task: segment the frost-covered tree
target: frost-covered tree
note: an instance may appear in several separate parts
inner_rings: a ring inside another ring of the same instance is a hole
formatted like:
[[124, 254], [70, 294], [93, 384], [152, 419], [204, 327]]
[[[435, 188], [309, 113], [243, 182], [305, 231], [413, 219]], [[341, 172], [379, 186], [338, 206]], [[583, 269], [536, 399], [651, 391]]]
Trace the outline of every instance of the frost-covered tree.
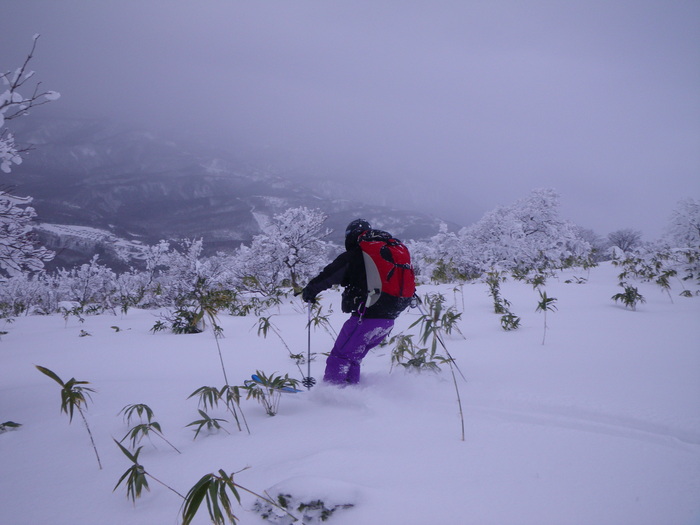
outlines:
[[113, 308], [116, 304], [115, 295], [117, 289], [115, 285], [116, 275], [111, 269], [98, 263], [99, 255], [94, 255], [90, 262], [68, 270], [63, 269], [57, 272], [59, 291], [64, 300], [77, 303], [82, 307], [90, 305], [95, 306], [97, 310]]
[[633, 251], [641, 246], [641, 239], [642, 235], [640, 231], [627, 228], [614, 231], [608, 234], [608, 239], [611, 245], [618, 248], [624, 252]]
[[609, 255], [606, 254], [609, 243], [606, 239], [600, 236], [594, 231], [590, 229], [578, 227], [577, 232], [578, 237], [589, 244], [592, 251], [591, 256], [594, 261], [601, 261], [609, 259]]
[[0, 275], [4, 274], [11, 276], [16, 275], [24, 271], [32, 272], [41, 270], [45, 262], [52, 259], [54, 253], [47, 249], [37, 245], [32, 232], [32, 222], [36, 214], [34, 208], [27, 205], [33, 200], [29, 197], [18, 197], [0, 190]]
[[[2, 189], [0, 193], [0, 274], [13, 275], [26, 270], [35, 271], [43, 268], [43, 263], [51, 259], [52, 254], [49, 250], [36, 246], [32, 233], [31, 223], [36, 214], [33, 208], [27, 205], [31, 202], [31, 197], [17, 197]], [[14, 136], [5, 125], [13, 119], [27, 115], [30, 109], [57, 99], [60, 95], [53, 91], [41, 91], [39, 82], [32, 85], [34, 73], [28, 68], [36, 47], [38, 35], [35, 35], [30, 53], [20, 67], [13, 71], [0, 73], [0, 81], [4, 90], [0, 94], [0, 169], [8, 174], [14, 165], [19, 165], [22, 160], [22, 155], [27, 149], [16, 144]], [[26, 89], [30, 91], [26, 96], [20, 92]]]
[[0, 318], [13, 317], [23, 314], [37, 313], [44, 314], [56, 311], [58, 307], [58, 295], [55, 280], [43, 272], [35, 274], [23, 273], [6, 279], [0, 287]]
[[524, 275], [530, 272], [541, 273], [577, 264], [589, 262], [592, 246], [579, 234], [580, 228], [559, 217], [559, 196], [556, 191], [549, 189], [533, 190], [528, 197], [508, 206], [500, 206], [488, 212], [474, 225], [462, 229], [457, 233], [450, 233], [444, 228], [426, 243], [411, 243], [414, 262], [423, 276], [437, 281], [472, 278], [491, 271], [506, 271]]
[[302, 280], [311, 276], [321, 268], [325, 262], [329, 244], [325, 239], [332, 231], [322, 228], [328, 217], [322, 212], [303, 207], [289, 209], [282, 213], [274, 215], [269, 224], [264, 227], [263, 233], [254, 237], [250, 247], [242, 247], [238, 254], [243, 263], [241, 270], [249, 276], [255, 276], [269, 284], [279, 285], [286, 279], [293, 288], [298, 289]]
[[700, 203], [694, 199], [690, 198], [680, 201], [675, 209], [672, 213], [670, 223], [667, 229], [672, 245], [679, 248], [684, 247], [689, 247], [700, 248]]
[[474, 274], [474, 268], [465, 263], [469, 258], [465, 256], [465, 247], [456, 232], [449, 232], [446, 223], [441, 223], [438, 233], [427, 241], [411, 241], [407, 243], [416, 275], [424, 279], [436, 282], [453, 282], [466, 279]]
[[[178, 296], [191, 290], [201, 276], [201, 257], [203, 249], [203, 239], [186, 239], [181, 242], [181, 250], [173, 249], [169, 250], [165, 255], [165, 259], [163, 262], [167, 269], [163, 276], [165, 292], [173, 296]], [[163, 248], [162, 242], [159, 249]]]
[[564, 267], [576, 262], [589, 255], [591, 246], [579, 236], [575, 225], [559, 217], [559, 194], [551, 189], [532, 190], [529, 196], [507, 207], [500, 207], [488, 213], [474, 225], [459, 232], [464, 251], [470, 260], [466, 262], [485, 271], [495, 268], [521, 273], [536, 272], [541, 273]]

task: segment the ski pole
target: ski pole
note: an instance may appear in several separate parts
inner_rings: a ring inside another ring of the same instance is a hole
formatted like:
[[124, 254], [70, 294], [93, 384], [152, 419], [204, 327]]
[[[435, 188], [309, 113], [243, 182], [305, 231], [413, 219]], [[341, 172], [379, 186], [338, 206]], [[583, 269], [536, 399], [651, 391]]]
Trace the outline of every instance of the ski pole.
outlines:
[[307, 377], [303, 378], [302, 383], [309, 391], [314, 384], [315, 386], [316, 381], [311, 375], [311, 329], [312, 307], [312, 302], [308, 302], [307, 329]]

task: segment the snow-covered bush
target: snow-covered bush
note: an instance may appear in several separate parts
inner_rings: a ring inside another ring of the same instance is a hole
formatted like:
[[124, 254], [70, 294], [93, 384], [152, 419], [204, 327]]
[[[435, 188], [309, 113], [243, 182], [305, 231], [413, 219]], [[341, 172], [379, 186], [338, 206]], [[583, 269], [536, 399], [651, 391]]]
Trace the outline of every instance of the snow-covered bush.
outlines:
[[69, 301], [78, 303], [82, 309], [91, 307], [95, 311], [112, 310], [120, 302], [117, 296], [116, 275], [109, 267], [98, 263], [99, 256], [95, 255], [90, 262], [69, 270], [63, 269], [58, 271], [56, 281], [58, 285], [58, 293], [62, 301]]
[[[7, 317], [28, 313], [50, 313], [58, 311], [60, 302], [73, 302], [86, 314], [85, 308], [126, 312], [131, 308], [172, 308], [169, 323], [182, 321], [189, 326], [202, 320], [202, 305], [208, 302], [207, 297], [217, 297], [217, 310], [235, 315], [262, 314], [290, 293], [293, 281], [301, 283], [315, 275], [340, 248], [323, 239], [329, 233], [321, 228], [325, 215], [302, 207], [275, 216], [263, 234], [229, 254], [220, 253], [210, 257], [203, 257], [203, 239], [162, 242], [144, 249], [143, 270], [131, 269], [118, 275], [94, 258], [90, 263], [71, 269], [32, 275], [21, 272], [5, 279], [0, 287], [0, 315]], [[536, 190], [528, 197], [508, 207], [500, 207], [488, 213], [476, 224], [451, 233], [445, 224], [429, 241], [407, 241], [419, 282], [458, 282], [481, 277], [488, 284], [490, 275], [497, 275], [499, 280], [511, 276], [540, 286], [555, 270], [578, 265], [584, 268], [594, 264], [591, 242], [595, 236], [558, 217], [558, 194], [551, 190]], [[614, 264], [620, 267], [620, 281], [639, 280], [653, 282], [669, 293], [673, 284], [683, 285], [682, 295], [693, 295], [697, 291], [685, 287], [700, 284], [700, 254], [697, 203], [689, 198], [675, 211], [666, 241], [644, 244], [629, 253], [615, 247], [610, 253]], [[517, 328], [517, 317], [510, 312], [508, 303], [492, 285], [490, 289], [498, 313], [511, 316], [502, 320], [506, 329]]]
[[47, 314], [57, 311], [59, 298], [55, 283], [56, 279], [44, 273], [33, 274], [23, 273], [6, 279], [0, 287], [0, 317], [14, 317], [24, 314]]
[[689, 198], [680, 201], [675, 209], [672, 213], [670, 223], [667, 229], [670, 236], [670, 242], [677, 246], [681, 247], [685, 246], [700, 247], [700, 203], [694, 199]]
[[577, 235], [577, 229], [571, 222], [559, 218], [559, 195], [552, 189], [535, 190], [525, 199], [518, 201], [510, 207], [499, 208], [489, 213], [475, 225], [463, 231], [462, 235], [467, 245], [473, 247], [470, 254], [477, 266], [483, 269], [497, 268], [524, 273], [545, 273], [576, 264], [590, 254], [590, 245]]
[[160, 273], [158, 280], [161, 286], [161, 293], [167, 297], [169, 302], [193, 291], [197, 285], [197, 281], [203, 276], [201, 272], [202, 262], [201, 258], [203, 247], [203, 239], [192, 240], [186, 239], [180, 245], [181, 250], [171, 249], [165, 253], [162, 263], [166, 269]]
[[476, 224], [462, 229], [457, 233], [450, 233], [444, 228], [427, 243], [412, 244], [414, 259], [422, 276], [440, 281], [457, 277], [473, 278], [493, 270], [504, 271], [521, 275], [548, 273], [561, 268], [592, 263], [591, 246], [579, 233], [580, 229], [571, 223], [559, 217], [559, 195], [552, 189], [539, 189], [510, 206], [501, 206], [485, 214]]
[[462, 281], [477, 277], [480, 273], [479, 269], [468, 263], [469, 259], [465, 253], [465, 247], [457, 233], [448, 231], [446, 223], [441, 223], [438, 233], [427, 242], [419, 241], [411, 241], [407, 243], [418, 282], [426, 282], [445, 283]]
[[17, 275], [24, 271], [36, 272], [42, 270], [45, 262], [53, 259], [53, 252], [41, 246], [37, 246], [32, 231], [32, 222], [36, 214], [34, 208], [28, 205], [33, 200], [29, 197], [20, 197], [14, 196], [0, 189], [0, 278], [3, 274], [11, 276]]
[[613, 250], [612, 263], [622, 269], [619, 275], [620, 285], [624, 287], [629, 279], [656, 283], [671, 296], [672, 282], [678, 282], [683, 289], [680, 295], [691, 296], [699, 291], [686, 289], [686, 285], [694, 287], [700, 286], [700, 204], [691, 197], [679, 202], [666, 229], [666, 238], [660, 241], [642, 244], [635, 249], [626, 252], [618, 249]]
[[695, 284], [700, 284], [700, 204], [696, 199], [689, 198], [679, 202], [676, 209], [672, 213], [671, 219], [667, 229], [669, 236], [669, 244], [675, 247], [674, 256], [680, 267], [679, 273], [684, 280], [693, 282]]
[[305, 207], [290, 208], [282, 213], [274, 216], [262, 233], [254, 237], [250, 246], [241, 246], [234, 256], [238, 263], [234, 269], [238, 282], [253, 291], [267, 295], [280, 286], [288, 286], [296, 290], [300, 289], [300, 283], [309, 279], [318, 273], [334, 248], [330, 243], [324, 240], [332, 231], [322, 227], [328, 217], [319, 210], [312, 210]]

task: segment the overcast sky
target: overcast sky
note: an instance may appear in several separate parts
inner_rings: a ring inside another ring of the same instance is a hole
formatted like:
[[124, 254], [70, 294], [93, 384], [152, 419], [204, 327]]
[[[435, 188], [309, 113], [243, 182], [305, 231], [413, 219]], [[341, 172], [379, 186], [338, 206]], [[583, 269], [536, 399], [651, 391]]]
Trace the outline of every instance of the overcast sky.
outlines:
[[439, 192], [448, 218], [470, 222], [498, 205], [510, 203], [537, 187], [552, 187], [561, 192], [564, 216], [601, 234], [624, 227], [643, 230], [649, 239], [659, 235], [679, 198], [700, 198], [700, 1], [588, 0], [533, 1], [293, 0], [133, 0], [4, 0], [0, 22], [0, 69], [17, 68], [29, 50], [33, 33], [41, 34], [33, 67], [45, 88], [62, 92], [60, 101], [33, 113], [68, 111], [83, 115], [103, 115], [160, 129], [174, 129], [234, 149], [237, 143], [287, 155], [297, 166], [330, 177], [356, 177], [361, 184], [394, 179]]

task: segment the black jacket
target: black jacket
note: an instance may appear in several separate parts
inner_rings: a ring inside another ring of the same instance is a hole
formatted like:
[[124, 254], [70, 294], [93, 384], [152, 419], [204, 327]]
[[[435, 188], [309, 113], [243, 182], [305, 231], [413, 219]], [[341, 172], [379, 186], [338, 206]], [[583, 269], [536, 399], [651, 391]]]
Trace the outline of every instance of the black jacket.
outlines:
[[343, 312], [358, 315], [362, 312], [362, 316], [368, 318], [380, 318], [395, 319], [406, 307], [410, 303], [410, 299], [401, 299], [382, 294], [377, 302], [364, 310], [367, 294], [367, 283], [364, 259], [362, 251], [359, 246], [346, 243], [346, 251], [342, 253], [307, 284], [304, 290], [304, 297], [315, 298], [317, 294], [335, 285], [340, 285], [344, 287], [342, 297], [341, 308]]

